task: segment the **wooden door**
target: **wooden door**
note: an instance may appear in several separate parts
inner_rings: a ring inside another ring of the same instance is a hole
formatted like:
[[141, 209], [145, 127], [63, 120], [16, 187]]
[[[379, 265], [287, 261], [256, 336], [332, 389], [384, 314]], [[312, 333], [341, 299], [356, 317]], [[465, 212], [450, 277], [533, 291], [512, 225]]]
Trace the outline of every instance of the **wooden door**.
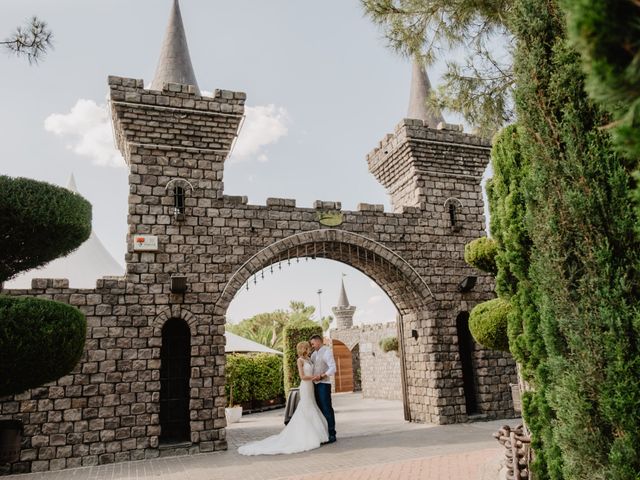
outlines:
[[335, 389], [336, 393], [349, 392], [354, 392], [354, 384], [352, 360], [352, 353], [343, 342], [333, 339], [333, 352], [336, 363], [337, 369], [335, 377]]

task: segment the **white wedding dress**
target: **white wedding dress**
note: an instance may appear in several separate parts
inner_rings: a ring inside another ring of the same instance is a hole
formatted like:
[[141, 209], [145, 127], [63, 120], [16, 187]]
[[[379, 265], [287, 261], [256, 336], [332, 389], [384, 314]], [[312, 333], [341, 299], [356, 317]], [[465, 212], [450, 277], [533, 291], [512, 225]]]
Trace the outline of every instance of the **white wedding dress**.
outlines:
[[[311, 450], [319, 447], [321, 443], [328, 441], [328, 431], [327, 422], [316, 403], [314, 393], [314, 385], [312, 381], [304, 380], [300, 383], [299, 396], [299, 403], [290, 421], [280, 433], [255, 442], [251, 442], [238, 448], [238, 452], [243, 455], [262, 455], [291, 454]], [[303, 369], [306, 376], [312, 375], [313, 367], [310, 361], [305, 360]]]

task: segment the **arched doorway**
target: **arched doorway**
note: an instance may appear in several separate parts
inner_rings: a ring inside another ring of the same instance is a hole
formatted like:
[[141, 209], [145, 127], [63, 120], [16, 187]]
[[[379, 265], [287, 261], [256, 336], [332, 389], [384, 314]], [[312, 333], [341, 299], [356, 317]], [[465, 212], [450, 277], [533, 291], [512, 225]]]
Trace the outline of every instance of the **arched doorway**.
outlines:
[[[393, 304], [399, 315], [398, 339], [400, 346], [402, 393], [406, 421], [442, 423], [450, 420], [444, 418], [444, 411], [435, 399], [442, 395], [442, 379], [434, 377], [423, 379], [423, 373], [430, 363], [424, 361], [422, 343], [432, 343], [429, 339], [437, 337], [434, 306], [437, 300], [422, 276], [404, 258], [381, 243], [357, 233], [333, 229], [320, 229], [292, 235], [272, 243], [255, 253], [233, 272], [216, 302], [214, 313], [222, 318], [226, 317], [229, 305], [238, 291], [250, 288], [267, 273], [285, 267], [298, 259], [323, 259], [336, 261], [348, 265], [364, 274], [380, 287]], [[455, 419], [456, 412], [451, 409], [450, 417]]]
[[336, 339], [332, 339], [333, 348], [333, 352], [336, 363], [335, 388], [335, 393], [354, 392], [354, 380], [352, 358], [352, 353], [344, 343]]
[[456, 326], [458, 338], [458, 345], [460, 358], [462, 366], [463, 382], [467, 415], [478, 413], [478, 409], [476, 393], [475, 379], [473, 361], [473, 353], [475, 350], [475, 343], [468, 326], [469, 317], [469, 313], [465, 311], [459, 313], [456, 319]]
[[164, 444], [190, 441], [189, 408], [190, 351], [191, 350], [190, 333], [189, 327], [184, 320], [172, 318], [165, 323], [162, 329], [161, 364], [160, 373], [160, 421], [161, 429], [160, 442]]

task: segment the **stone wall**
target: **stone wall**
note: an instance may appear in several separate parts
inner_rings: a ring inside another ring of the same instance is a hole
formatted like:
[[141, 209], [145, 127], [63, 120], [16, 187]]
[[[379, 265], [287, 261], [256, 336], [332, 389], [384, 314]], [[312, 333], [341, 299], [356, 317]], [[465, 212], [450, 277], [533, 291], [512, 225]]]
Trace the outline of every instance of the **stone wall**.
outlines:
[[380, 339], [388, 337], [398, 337], [397, 326], [395, 322], [384, 324], [366, 325], [357, 325], [350, 328], [343, 328], [333, 329], [329, 332], [330, 338], [340, 340], [352, 351], [357, 347], [359, 364], [354, 362], [354, 370], [360, 368], [360, 381], [363, 398], [370, 398], [394, 400], [402, 400], [402, 389], [400, 365], [400, 359], [396, 352], [383, 352], [379, 345]]
[[[21, 460], [0, 472], [39, 471], [225, 448], [224, 335], [226, 310], [238, 290], [255, 274], [275, 263], [302, 257], [334, 259], [361, 270], [382, 288], [398, 309], [404, 333], [407, 401], [413, 420], [440, 424], [466, 421], [460, 359], [457, 347], [456, 315], [493, 296], [493, 280], [468, 266], [463, 260], [464, 243], [485, 233], [480, 181], [489, 153], [489, 147], [473, 136], [430, 129], [412, 120], [404, 120], [389, 139], [368, 157], [371, 169], [393, 195], [394, 213], [384, 212], [380, 205], [360, 204], [356, 211], [343, 211], [339, 202], [318, 201], [310, 208], [299, 208], [292, 199], [268, 199], [265, 205], [248, 205], [246, 198], [223, 195], [224, 163], [235, 139], [243, 114], [245, 93], [216, 90], [212, 98], [198, 96], [191, 87], [168, 83], [161, 91], [143, 89], [143, 81], [110, 76], [111, 106], [117, 142], [129, 168], [129, 200], [126, 275], [123, 279], [100, 279], [95, 290], [70, 289], [64, 281], [36, 281], [32, 290], [4, 291], [11, 295], [41, 296], [78, 306], [88, 317], [87, 343], [82, 360], [71, 374], [43, 387], [0, 400], [0, 418], [19, 418], [25, 422], [25, 435]], [[163, 325], [170, 317], [184, 320], [191, 332], [188, 420], [189, 441], [180, 447], [160, 445], [160, 376]], [[513, 376], [512, 362], [506, 356], [483, 350], [474, 352], [481, 383], [482, 408], [490, 417], [511, 416], [508, 382]], [[134, 237], [143, 234], [156, 236], [157, 251], [139, 252], [134, 249]], [[184, 213], [175, 216], [172, 186], [181, 185], [186, 195]], [[177, 273], [186, 277], [187, 293], [171, 293], [170, 278]], [[468, 275], [478, 276], [478, 284], [469, 292], [460, 292], [456, 286]], [[458, 199], [457, 224], [452, 226], [446, 204], [452, 198]], [[406, 190], [414, 197], [392, 193]]]

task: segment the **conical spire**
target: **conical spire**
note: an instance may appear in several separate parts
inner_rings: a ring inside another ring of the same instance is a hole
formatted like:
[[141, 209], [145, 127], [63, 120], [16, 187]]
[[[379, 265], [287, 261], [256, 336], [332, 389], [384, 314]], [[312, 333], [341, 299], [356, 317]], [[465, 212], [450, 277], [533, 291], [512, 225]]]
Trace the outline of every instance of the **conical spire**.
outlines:
[[346, 292], [344, 284], [344, 279], [342, 279], [340, 295], [338, 300], [337, 307], [348, 307], [349, 305], [349, 301]]
[[79, 194], [79, 192], [76, 183], [75, 178], [73, 173], [71, 173], [68, 183], [66, 188], [71, 191], [75, 193]]
[[440, 111], [427, 105], [427, 101], [431, 90], [431, 85], [425, 68], [423, 62], [416, 57], [413, 58], [413, 66], [409, 105], [407, 118], [423, 120], [429, 128], [436, 128], [439, 123], [445, 121]]
[[343, 278], [342, 280], [339, 298], [336, 306], [332, 308], [336, 321], [336, 328], [340, 329], [353, 327], [353, 317], [357, 307], [350, 305], [346, 292]]
[[195, 86], [197, 94], [200, 93], [191, 61], [179, 4], [178, 0], [173, 0], [173, 6], [170, 14], [169, 21], [163, 42], [160, 57], [154, 78], [150, 87], [155, 90], [161, 90], [164, 83], [168, 82], [191, 85]]

